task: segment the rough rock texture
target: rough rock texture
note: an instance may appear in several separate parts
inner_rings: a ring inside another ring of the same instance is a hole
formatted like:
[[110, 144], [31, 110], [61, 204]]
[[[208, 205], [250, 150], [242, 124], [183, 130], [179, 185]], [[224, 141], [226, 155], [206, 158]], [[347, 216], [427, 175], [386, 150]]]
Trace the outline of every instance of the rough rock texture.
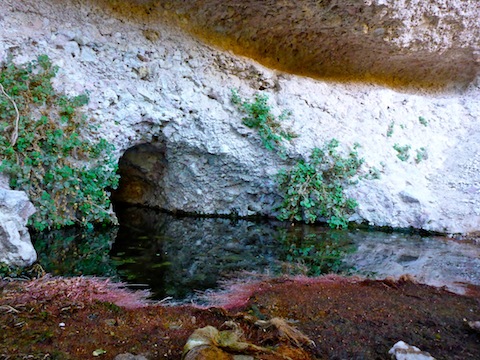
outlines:
[[26, 224], [29, 216], [36, 211], [25, 193], [20, 191], [13, 191], [0, 185], [0, 262], [15, 266], [28, 266], [35, 262], [37, 256], [32, 244], [30, 238]]
[[402, 341], [398, 341], [389, 351], [390, 356], [391, 354], [391, 359], [396, 360], [436, 360], [427, 352], [423, 352], [418, 348], [414, 346], [408, 344]]
[[[446, 2], [422, 1], [408, 4], [398, 1], [352, 1], [350, 6], [335, 8], [339, 24], [331, 23], [335, 34], [350, 33], [355, 29], [343, 26], [343, 14], [367, 12], [361, 19], [372, 17], [373, 24], [360, 27], [354, 44], [367, 44], [355, 57], [332, 53], [331, 64], [342, 59], [346, 77], [366, 81], [371, 71], [373, 81], [395, 85], [399, 74], [405, 74], [399, 85], [410, 83], [421, 67], [423, 75], [415, 85], [427, 85], [436, 79], [448, 89], [442, 92], [402, 91], [371, 84], [326, 82], [270, 70], [254, 62], [208, 46], [171, 26], [164, 16], [178, 17], [181, 23], [194, 18], [193, 2], [181, 2], [185, 8], [175, 8], [174, 3], [138, 1], [134, 7], [123, 1], [59, 0], [18, 1], [7, 0], [0, 3], [0, 62], [10, 54], [19, 62], [30, 60], [39, 54], [48, 54], [61, 69], [55, 81], [57, 88], [71, 94], [89, 91], [91, 100], [87, 110], [93, 122], [101, 126], [94, 137], [103, 136], [116, 145], [119, 157], [130, 148], [147, 143], [141, 156], [132, 157], [136, 175], [161, 163], [161, 174], [148, 175], [142, 181], [156, 184], [131, 201], [173, 210], [211, 214], [274, 215], [274, 206], [280, 199], [275, 194], [274, 176], [280, 168], [292, 164], [291, 159], [308, 155], [310, 150], [335, 136], [346, 149], [358, 141], [367, 166], [376, 167], [381, 175], [380, 180], [364, 181], [349, 192], [361, 204], [352, 219], [379, 226], [410, 227], [453, 233], [480, 230], [480, 102], [480, 83], [475, 77], [478, 70], [478, 8], [473, 1], [464, 0], [445, 6]], [[292, 110], [294, 117], [287, 124], [300, 136], [288, 146], [287, 162], [263, 149], [256, 134], [241, 124], [241, 115], [230, 103], [230, 88], [238, 88], [241, 95], [248, 96], [260, 90], [269, 95], [273, 108]], [[398, 160], [394, 144], [411, 146], [409, 161]], [[302, 16], [302, 30], [292, 23], [292, 34], [308, 33], [309, 7]], [[315, 47], [307, 42], [290, 56], [301, 65], [302, 55]], [[263, 36], [260, 40], [266, 50], [278, 48]], [[341, 49], [351, 51], [350, 41], [341, 42]], [[197, 2], [204, 9], [215, 10], [206, 2]], [[207, 16], [214, 13], [199, 12], [199, 23]], [[323, 59], [331, 48], [321, 48]], [[379, 24], [387, 30], [383, 34], [375, 27]], [[417, 151], [423, 155], [420, 162], [415, 161]], [[312, 63], [305, 62], [299, 69], [307, 69]], [[264, 26], [263, 21], [254, 21], [255, 26]], [[343, 77], [335, 72], [325, 77]], [[388, 21], [380, 17], [386, 10]], [[193, 32], [195, 23], [186, 25]], [[223, 8], [215, 3], [220, 15]], [[415, 26], [422, 19], [424, 26]]]
[[430, 87], [441, 87], [450, 84], [464, 85], [473, 80], [478, 71], [480, 32], [478, 21], [480, 9], [476, 0], [451, 1], [447, 0], [333, 0], [324, 1], [304, 0], [299, 1], [249, 0], [240, 2], [233, 0], [192, 0], [173, 2], [167, 0], [155, 2], [155, 6], [170, 15], [179, 17], [183, 27], [216, 44], [255, 59], [271, 67], [309, 76], [339, 80], [372, 81], [397, 86], [403, 86], [415, 84]]

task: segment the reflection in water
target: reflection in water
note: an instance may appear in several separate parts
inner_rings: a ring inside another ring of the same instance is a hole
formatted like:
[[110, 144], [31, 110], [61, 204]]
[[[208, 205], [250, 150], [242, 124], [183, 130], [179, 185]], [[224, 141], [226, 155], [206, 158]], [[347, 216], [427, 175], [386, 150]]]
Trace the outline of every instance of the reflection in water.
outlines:
[[116, 278], [116, 267], [109, 255], [110, 250], [116, 236], [118, 228], [112, 228], [95, 231], [81, 230], [77, 228], [67, 228], [69, 229], [55, 230], [48, 232], [38, 233], [32, 236], [35, 248], [38, 255], [38, 261], [46, 271], [54, 275], [74, 276], [81, 275], [98, 275]]
[[[291, 233], [284, 229], [284, 224], [267, 222], [260, 223], [243, 220], [234, 220], [218, 218], [204, 218], [178, 217], [146, 209], [128, 208], [116, 211], [121, 225], [115, 244], [112, 249], [112, 258], [119, 262], [118, 272], [128, 280], [148, 284], [152, 289], [156, 298], [171, 296], [176, 299], [184, 298], [195, 292], [217, 287], [220, 280], [224, 279], [230, 275], [246, 272], [259, 274], [278, 275], [282, 273], [299, 273], [314, 274], [342, 270], [340, 257], [344, 251], [339, 247], [340, 242], [328, 237], [330, 233], [323, 230], [316, 235], [311, 234], [310, 238], [301, 239], [303, 232]], [[322, 237], [327, 237], [329, 241], [322, 241]]]
[[171, 297], [177, 300], [189, 298], [198, 291], [217, 288], [220, 282], [230, 277], [248, 276], [244, 274], [265, 274], [275, 276], [283, 274], [300, 274], [312, 276], [331, 272], [349, 274], [358, 274], [380, 278], [408, 273], [414, 276], [421, 282], [433, 285], [446, 285], [459, 292], [461, 283], [480, 284], [480, 247], [473, 244], [453, 242], [444, 238], [360, 230], [345, 231], [316, 226], [299, 225], [293, 226], [279, 222], [259, 222], [214, 218], [178, 217], [148, 209], [130, 207], [116, 210], [121, 227], [94, 233], [77, 231], [73, 229], [37, 235], [35, 243], [40, 262], [48, 272], [60, 275], [101, 275], [123, 280], [135, 286], [142, 286], [150, 288], [155, 299]]

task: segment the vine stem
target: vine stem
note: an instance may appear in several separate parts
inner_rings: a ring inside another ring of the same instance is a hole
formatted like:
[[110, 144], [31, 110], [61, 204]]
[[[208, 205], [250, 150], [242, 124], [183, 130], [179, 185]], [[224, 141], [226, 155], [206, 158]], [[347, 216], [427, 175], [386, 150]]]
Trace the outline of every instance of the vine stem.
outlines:
[[0, 89], [4, 96], [13, 104], [16, 114], [15, 125], [14, 130], [11, 137], [11, 145], [13, 146], [15, 145], [18, 138], [18, 133], [20, 114], [18, 108], [15, 102], [6, 92], [2, 84], [0, 82]]

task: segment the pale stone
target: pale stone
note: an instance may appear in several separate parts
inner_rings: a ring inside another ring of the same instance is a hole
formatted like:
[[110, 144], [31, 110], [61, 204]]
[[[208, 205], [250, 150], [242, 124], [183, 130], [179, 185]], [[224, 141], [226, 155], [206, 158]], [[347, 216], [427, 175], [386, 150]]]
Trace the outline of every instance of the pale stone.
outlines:
[[97, 61], [97, 57], [95, 52], [91, 48], [84, 46], [82, 46], [80, 54], [80, 57], [81, 61], [88, 62], [93, 62]]
[[33, 206], [24, 192], [11, 190], [0, 188], [0, 261], [9, 265], [22, 267], [31, 265], [35, 262], [37, 257], [36, 252], [32, 245], [26, 224], [29, 216], [33, 214], [35, 210]]
[[418, 348], [414, 346], [409, 345], [403, 341], [399, 341], [387, 352], [391, 355], [391, 359], [396, 360], [434, 360], [436, 359], [427, 352], [422, 351]]
[[80, 48], [77, 42], [73, 41], [68, 41], [64, 46], [65, 52], [75, 58], [77, 58], [80, 54]]

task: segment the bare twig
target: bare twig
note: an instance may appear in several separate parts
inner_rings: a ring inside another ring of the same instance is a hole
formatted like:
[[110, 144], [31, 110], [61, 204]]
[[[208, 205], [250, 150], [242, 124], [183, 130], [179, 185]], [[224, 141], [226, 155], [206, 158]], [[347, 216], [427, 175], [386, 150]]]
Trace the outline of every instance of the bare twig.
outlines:
[[11, 137], [11, 145], [13, 146], [15, 145], [18, 138], [18, 133], [20, 114], [18, 108], [15, 102], [6, 92], [2, 84], [0, 82], [0, 89], [4, 96], [13, 104], [16, 114], [15, 125], [14, 130]]
[[8, 313], [14, 312], [15, 313], [19, 313], [20, 311], [16, 309], [9, 305], [1, 305], [0, 308], [0, 310], [4, 310]]

